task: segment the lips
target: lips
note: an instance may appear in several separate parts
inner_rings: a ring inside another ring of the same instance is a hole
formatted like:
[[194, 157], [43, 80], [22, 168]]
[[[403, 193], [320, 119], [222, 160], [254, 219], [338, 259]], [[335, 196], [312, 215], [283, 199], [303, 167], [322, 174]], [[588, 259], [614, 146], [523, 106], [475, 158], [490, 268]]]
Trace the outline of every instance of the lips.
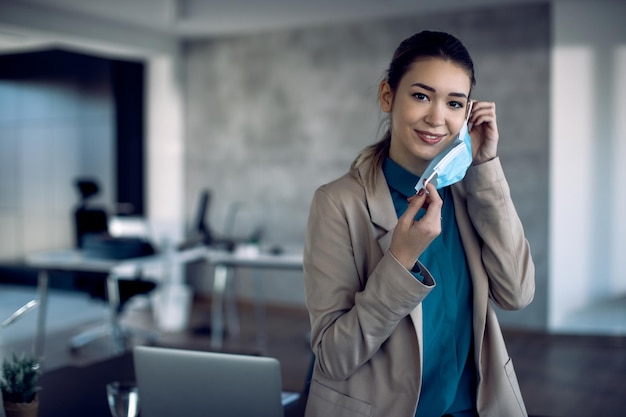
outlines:
[[435, 134], [430, 132], [420, 131], [417, 130], [415, 131], [418, 137], [424, 142], [428, 144], [433, 145], [440, 143], [446, 136], [447, 135], [441, 134]]

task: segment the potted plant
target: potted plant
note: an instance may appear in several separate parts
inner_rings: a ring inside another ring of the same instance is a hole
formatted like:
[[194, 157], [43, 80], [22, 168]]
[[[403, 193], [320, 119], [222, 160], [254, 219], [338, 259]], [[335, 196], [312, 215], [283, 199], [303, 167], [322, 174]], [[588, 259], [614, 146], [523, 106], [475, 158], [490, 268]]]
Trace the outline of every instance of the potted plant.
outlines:
[[39, 363], [37, 359], [23, 353], [20, 355], [13, 353], [11, 357], [5, 358], [2, 364], [2, 373], [0, 377], [0, 390], [2, 394], [5, 413], [7, 417], [37, 417], [39, 402], [37, 393], [40, 388], [38, 385], [39, 378], [41, 373]]

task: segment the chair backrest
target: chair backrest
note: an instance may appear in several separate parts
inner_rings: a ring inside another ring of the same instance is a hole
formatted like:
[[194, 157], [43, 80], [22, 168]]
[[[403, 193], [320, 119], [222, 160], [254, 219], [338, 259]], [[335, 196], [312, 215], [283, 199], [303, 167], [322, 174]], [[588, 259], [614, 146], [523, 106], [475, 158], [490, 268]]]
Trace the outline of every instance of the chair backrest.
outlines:
[[92, 208], [84, 206], [81, 206], [75, 210], [74, 215], [75, 237], [75, 243], [77, 248], [82, 248], [84, 244], [84, 238], [88, 235], [104, 235], [108, 234], [108, 215], [105, 209], [97, 208]]

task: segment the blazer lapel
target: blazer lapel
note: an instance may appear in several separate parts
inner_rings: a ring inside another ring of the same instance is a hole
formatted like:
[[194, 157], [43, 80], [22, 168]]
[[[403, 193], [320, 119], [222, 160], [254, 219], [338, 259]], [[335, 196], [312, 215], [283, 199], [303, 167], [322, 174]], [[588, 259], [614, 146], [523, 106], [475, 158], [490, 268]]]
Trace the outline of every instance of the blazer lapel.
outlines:
[[[385, 177], [381, 169], [379, 169], [375, 186], [372, 188], [366, 179], [371, 163], [371, 159], [359, 166], [359, 174], [365, 190], [366, 198], [370, 213], [372, 223], [385, 230], [387, 232], [382, 234], [378, 241], [383, 253], [389, 249], [393, 232], [397, 224], [397, 216]], [[419, 353], [420, 369], [423, 369], [423, 324], [422, 319], [423, 315], [422, 304], [420, 303], [411, 311], [410, 316], [416, 333], [417, 345]]]
[[378, 240], [381, 249], [385, 252], [390, 246], [392, 233], [397, 223], [397, 217], [389, 189], [384, 175], [381, 168], [378, 169], [378, 174], [373, 188], [367, 178], [367, 173], [371, 166], [371, 159], [361, 165], [358, 169], [359, 175], [365, 191], [365, 195], [372, 223], [386, 231]]

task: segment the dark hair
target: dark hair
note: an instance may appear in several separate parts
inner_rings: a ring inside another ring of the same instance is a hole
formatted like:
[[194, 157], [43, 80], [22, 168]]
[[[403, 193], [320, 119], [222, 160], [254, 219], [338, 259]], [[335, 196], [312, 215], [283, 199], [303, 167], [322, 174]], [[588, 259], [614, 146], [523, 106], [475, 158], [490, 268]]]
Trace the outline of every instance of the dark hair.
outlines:
[[463, 44], [455, 37], [445, 32], [422, 31], [402, 41], [396, 50], [394, 54], [387, 72], [386, 80], [389, 84], [393, 92], [395, 92], [402, 78], [417, 59], [424, 58], [438, 58], [449, 61], [461, 66], [466, 69], [470, 78], [472, 88], [475, 84], [474, 65], [469, 53]]
[[[411, 66], [416, 60], [424, 58], [437, 58], [452, 62], [466, 69], [471, 82], [470, 89], [476, 84], [473, 62], [466, 48], [456, 37], [444, 32], [422, 31], [402, 41], [395, 51], [384, 79], [389, 85], [394, 95], [403, 76], [409, 71]], [[357, 157], [350, 168], [354, 169], [367, 159], [373, 158], [374, 162], [369, 174], [370, 180], [374, 181], [377, 171], [388, 154], [391, 140], [391, 134], [389, 126], [382, 138], [376, 143], [365, 148]]]

